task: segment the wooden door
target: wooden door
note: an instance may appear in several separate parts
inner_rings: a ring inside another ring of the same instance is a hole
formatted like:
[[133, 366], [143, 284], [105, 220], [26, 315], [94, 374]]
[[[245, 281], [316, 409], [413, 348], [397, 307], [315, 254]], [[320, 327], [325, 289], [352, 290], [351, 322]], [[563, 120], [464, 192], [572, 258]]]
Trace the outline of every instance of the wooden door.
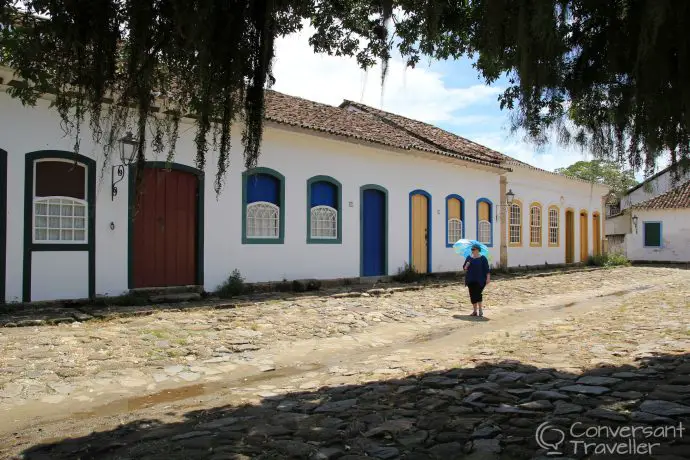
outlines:
[[601, 255], [602, 251], [601, 248], [602, 244], [600, 215], [598, 213], [594, 213], [592, 218], [593, 240], [593, 255]]
[[428, 216], [429, 212], [428, 203], [428, 198], [424, 195], [420, 194], [416, 194], [411, 197], [412, 202], [411, 207], [411, 217], [412, 221], [411, 226], [412, 230], [411, 239], [412, 250], [411, 257], [411, 264], [418, 273], [427, 273], [429, 257], [428, 251], [429, 247], [428, 243], [429, 235]]
[[581, 211], [580, 216], [580, 262], [586, 262], [588, 258], [589, 251], [588, 244], [588, 230], [587, 213]]
[[195, 174], [181, 171], [145, 168], [139, 203], [135, 209], [133, 228], [133, 272], [132, 276], [133, 288], [161, 287], [193, 285], [197, 284], [197, 242], [199, 225], [198, 218], [198, 196], [199, 180]]
[[362, 276], [379, 276], [386, 275], [386, 262], [387, 246], [386, 224], [387, 214], [385, 193], [377, 189], [365, 189], [362, 193], [361, 228], [361, 238]]
[[574, 212], [571, 210], [567, 210], [565, 214], [565, 222], [566, 226], [565, 231], [565, 263], [574, 263]]

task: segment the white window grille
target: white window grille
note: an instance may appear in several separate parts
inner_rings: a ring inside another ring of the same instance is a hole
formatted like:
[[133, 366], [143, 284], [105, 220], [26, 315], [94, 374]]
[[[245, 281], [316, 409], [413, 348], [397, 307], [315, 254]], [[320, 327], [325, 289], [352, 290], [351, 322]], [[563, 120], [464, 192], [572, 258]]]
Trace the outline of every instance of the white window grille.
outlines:
[[509, 240], [513, 244], [521, 244], [521, 207], [516, 204], [512, 204], [510, 210]]
[[254, 238], [277, 239], [280, 237], [280, 219], [279, 215], [280, 209], [277, 205], [267, 202], [255, 202], [247, 205], [246, 214], [246, 234], [247, 238]]
[[332, 207], [326, 206], [316, 206], [311, 208], [311, 238], [316, 239], [338, 239], [337, 228], [338, 211]]
[[34, 242], [66, 243], [70, 242], [85, 243], [87, 239], [87, 207], [85, 201], [67, 197], [41, 197], [34, 199]]
[[559, 241], [559, 213], [558, 209], [553, 208], [549, 210], [549, 245], [558, 245]]
[[478, 241], [485, 244], [491, 244], [491, 223], [486, 220], [480, 220], [478, 226]]
[[540, 245], [542, 241], [542, 217], [541, 208], [538, 206], [532, 206], [530, 210], [530, 243], [533, 244]]
[[448, 227], [447, 232], [448, 230], [448, 239], [447, 244], [453, 244], [462, 238], [462, 233], [463, 223], [460, 219], [456, 218], [450, 218], [447, 223]]

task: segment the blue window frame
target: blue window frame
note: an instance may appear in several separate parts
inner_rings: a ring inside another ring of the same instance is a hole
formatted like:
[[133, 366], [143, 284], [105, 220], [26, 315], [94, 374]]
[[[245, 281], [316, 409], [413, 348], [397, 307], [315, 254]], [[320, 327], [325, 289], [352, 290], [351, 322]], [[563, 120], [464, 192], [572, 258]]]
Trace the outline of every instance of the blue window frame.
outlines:
[[[476, 204], [476, 239], [489, 247], [493, 246], [493, 202], [487, 198], [478, 198]], [[480, 219], [480, 208], [482, 203], [486, 203], [488, 209], [484, 219]]]
[[329, 176], [320, 175], [310, 178], [307, 182], [307, 244], [342, 244], [342, 186], [337, 180]]
[[[460, 214], [459, 218], [460, 222], [459, 226], [460, 234], [458, 239], [465, 238], [466, 227], [465, 222], [465, 200], [459, 195], [455, 194], [451, 194], [446, 197], [445, 203], [446, 213], [446, 237], [445, 239], [447, 248], [452, 248], [455, 241], [451, 241], [456, 237], [451, 238], [451, 231], [452, 227], [458, 225], [451, 221], [449, 210], [449, 204], [452, 199], [457, 199], [460, 204]], [[453, 219], [455, 219], [454, 215]]]
[[258, 167], [242, 173], [242, 244], [282, 244], [284, 240], [285, 216], [285, 179], [283, 175], [269, 168]]
[[662, 222], [658, 221], [644, 221], [643, 224], [643, 243], [644, 247], [657, 248], [662, 248]]

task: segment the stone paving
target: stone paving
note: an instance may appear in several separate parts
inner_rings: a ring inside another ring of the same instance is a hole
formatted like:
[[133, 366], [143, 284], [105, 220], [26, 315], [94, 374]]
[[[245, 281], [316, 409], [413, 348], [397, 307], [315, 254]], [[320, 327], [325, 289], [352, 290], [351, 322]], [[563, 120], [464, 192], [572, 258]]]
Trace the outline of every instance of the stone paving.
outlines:
[[[81, 426], [73, 418], [44, 428], [44, 434], [25, 431], [14, 435], [11, 451], [16, 453], [46, 438], [86, 436], [29, 451], [28, 458], [359, 458], [364, 455], [379, 458], [484, 458], [530, 458], [538, 452], [533, 432], [544, 419], [562, 427], [572, 419], [628, 423], [687, 422], [690, 399], [689, 271], [646, 267], [498, 281], [488, 288], [486, 321], [468, 321], [466, 293], [459, 285], [400, 292], [385, 291], [357, 297], [312, 296], [290, 301], [274, 301], [231, 310], [156, 313], [150, 316], [65, 325], [0, 330], [1, 406], [13, 418], [36, 401], [56, 404], [105, 402], [104, 388], [117, 388], [121, 396], [132, 396], [174, 386], [218, 383], [195, 412], [185, 405], [165, 404], [165, 411], [144, 405], [97, 423], [93, 416]], [[687, 437], [668, 442], [656, 453], [683, 458], [688, 455]], [[279, 372], [285, 367], [319, 361], [320, 356], [342, 355], [338, 360], [323, 360], [313, 370], [295, 369], [295, 375]], [[228, 381], [245, 366], [266, 377], [241, 383]], [[96, 425], [103, 434], [87, 436]]]

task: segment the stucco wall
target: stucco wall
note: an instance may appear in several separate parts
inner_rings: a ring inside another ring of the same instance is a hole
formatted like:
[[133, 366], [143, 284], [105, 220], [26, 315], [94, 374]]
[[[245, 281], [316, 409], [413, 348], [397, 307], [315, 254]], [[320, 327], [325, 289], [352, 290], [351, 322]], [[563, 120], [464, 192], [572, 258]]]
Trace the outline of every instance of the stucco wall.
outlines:
[[[393, 275], [409, 258], [409, 192], [421, 188], [432, 195], [432, 271], [458, 270], [462, 262], [451, 248], [446, 248], [445, 197], [450, 194], [460, 194], [465, 200], [465, 237], [476, 238], [476, 200], [482, 196], [498, 204], [499, 178], [497, 173], [473, 168], [436, 157], [423, 158], [269, 126], [266, 131], [259, 165], [275, 169], [286, 177], [285, 242], [280, 245], [242, 245], [241, 240], [241, 176], [243, 162], [239, 131], [235, 133], [230, 168], [222, 194], [217, 197], [213, 189], [216, 158], [211, 152], [207, 161], [205, 188], [204, 262], [205, 288], [211, 291], [237, 267], [249, 282], [316, 277], [322, 279], [360, 276], [360, 185], [377, 184], [388, 189], [389, 211], [388, 273]], [[75, 140], [64, 137], [57, 115], [42, 100], [36, 108], [23, 107], [4, 93], [0, 93], [0, 147], [8, 152], [7, 301], [20, 301], [22, 293], [24, 162], [26, 153], [41, 150], [72, 150]], [[118, 295], [127, 290], [127, 271], [128, 203], [127, 178], [119, 183], [119, 194], [112, 201], [110, 194], [111, 172], [108, 166], [101, 177], [103, 163], [101, 148], [93, 143], [86, 128], [79, 153], [97, 160], [96, 293], [100, 295]], [[342, 182], [342, 245], [312, 245], [306, 243], [306, 182], [314, 175], [329, 175]], [[32, 268], [32, 296], [34, 300], [76, 295], [87, 291], [83, 285], [64, 287], [88, 279], [86, 254], [50, 253], [34, 254]], [[175, 162], [193, 166], [193, 147], [194, 125], [181, 125]], [[493, 225], [494, 260], [498, 261], [499, 226]]]
[[[508, 174], [508, 187], [515, 195], [514, 199], [522, 202], [522, 244], [518, 247], [511, 246], [508, 242], [508, 266], [524, 266], [565, 263], [565, 211], [571, 208], [574, 212], [574, 254], [575, 262], [580, 262], [580, 224], [579, 215], [581, 210], [588, 211], [588, 252], [592, 255], [593, 245], [592, 217], [594, 212], [602, 213], [601, 197], [608, 192], [601, 186], [570, 180], [565, 178], [515, 166], [513, 171]], [[540, 246], [530, 246], [530, 206], [534, 201], [542, 205], [542, 242]], [[548, 242], [548, 208], [553, 205], [559, 208], [559, 245], [552, 248]], [[600, 235], [603, 235], [603, 217], [599, 220], [602, 226]], [[511, 217], [507, 211], [505, 226]], [[509, 240], [510, 233], [507, 226], [506, 235]]]
[[[632, 232], [626, 236], [627, 255], [630, 260], [637, 261], [684, 262], [690, 262], [690, 209], [646, 210], [635, 209], [633, 214], [638, 217], [637, 231], [633, 226]], [[661, 236], [662, 244], [661, 248], [653, 247], [644, 247], [644, 224], [646, 222], [661, 222]]]

